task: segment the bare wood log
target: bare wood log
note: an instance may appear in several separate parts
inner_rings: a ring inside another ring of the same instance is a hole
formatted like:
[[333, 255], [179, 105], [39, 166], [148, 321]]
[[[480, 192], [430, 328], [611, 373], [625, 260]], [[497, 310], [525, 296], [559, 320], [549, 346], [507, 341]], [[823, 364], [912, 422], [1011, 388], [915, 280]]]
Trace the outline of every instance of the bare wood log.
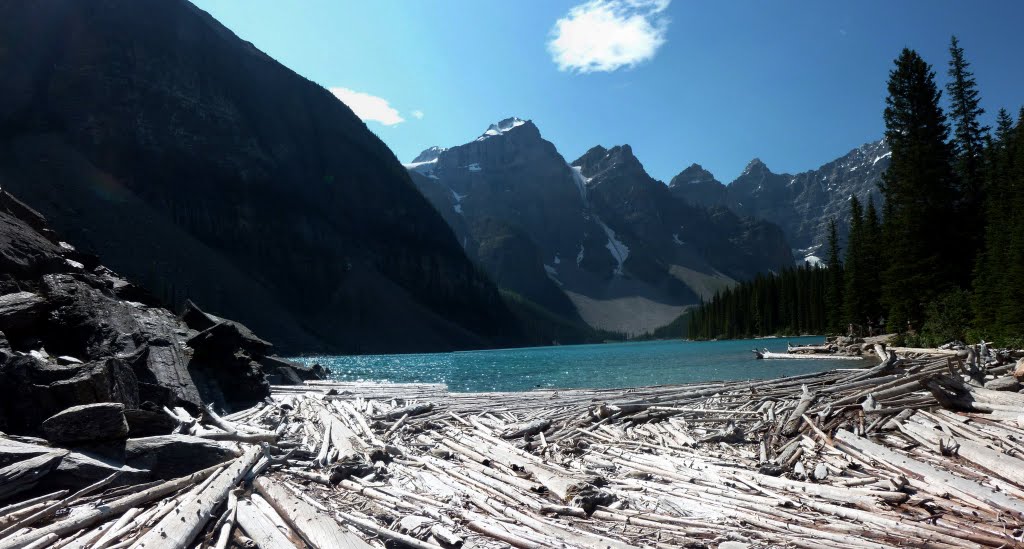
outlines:
[[102, 536], [93, 543], [91, 547], [94, 549], [102, 549], [110, 544], [117, 536], [121, 534], [121, 530], [131, 523], [143, 510], [138, 507], [133, 507], [126, 512], [113, 523]]
[[320, 449], [317, 456], [316, 461], [318, 463], [322, 466], [326, 466], [328, 463], [328, 454], [330, 447], [331, 438], [330, 433], [333, 423], [334, 422], [326, 422], [324, 425], [324, 432]]
[[396, 420], [400, 418], [404, 415], [415, 416], [427, 413], [434, 409], [434, 404], [431, 402], [425, 402], [394, 409], [382, 415], [376, 416], [373, 419], [382, 420]]
[[501, 526], [478, 520], [468, 520], [466, 525], [469, 529], [489, 537], [505, 542], [514, 547], [521, 549], [543, 549], [546, 545], [525, 539]]
[[382, 527], [370, 520], [336, 509], [335, 514], [339, 521], [349, 523], [362, 530], [370, 533], [381, 538], [391, 540], [407, 546], [419, 549], [438, 549], [438, 545], [428, 543], [408, 535], [393, 531]]
[[239, 432], [231, 433], [215, 431], [198, 432], [194, 435], [200, 438], [211, 440], [226, 441], [243, 442], [253, 444], [264, 442], [271, 443], [276, 443], [279, 437], [277, 433], [268, 431], [260, 432], [247, 432], [249, 433]]
[[248, 473], [260, 455], [260, 449], [250, 447], [243, 455], [235, 459], [225, 470], [220, 473], [201, 491], [197, 491], [191, 499], [185, 501], [173, 514], [166, 517], [151, 530], [136, 542], [133, 547], [150, 549], [165, 547], [170, 548], [183, 547], [189, 545], [209, 519], [212, 511], [227, 497], [230, 492]]
[[801, 422], [801, 416], [805, 414], [817, 396], [808, 390], [805, 384], [802, 388], [802, 394], [801, 398], [789, 416], [782, 429], [783, 436], [792, 436], [798, 432]]
[[510, 439], [520, 438], [541, 433], [549, 428], [552, 423], [550, 419], [540, 419], [525, 424], [513, 425], [500, 434], [501, 438]]
[[49, 505], [30, 515], [14, 523], [0, 531], [0, 537], [6, 536], [19, 529], [30, 526], [39, 520], [49, 517], [59, 509], [66, 507], [83, 497], [108, 484], [121, 475], [120, 470], [100, 480], [59, 501]]
[[216, 544], [214, 549], [226, 549], [227, 545], [230, 541], [232, 532], [236, 522], [238, 498], [235, 490], [229, 492], [227, 507], [225, 511], [226, 519], [220, 528]]
[[206, 421], [216, 426], [226, 432], [226, 433], [233, 434], [237, 432], [237, 428], [228, 421], [220, 417], [213, 409], [212, 405], [208, 404], [203, 409]]
[[297, 547], [294, 541], [287, 536], [275, 525], [273, 520], [268, 517], [251, 501], [242, 499], [238, 503], [236, 519], [240, 527], [260, 549], [272, 549]]
[[508, 517], [552, 537], [562, 540], [568, 544], [586, 547], [601, 547], [605, 549], [632, 549], [636, 546], [622, 541], [543, 520], [537, 517], [519, 511], [511, 507], [506, 507], [502, 510]]
[[921, 477], [924, 485], [941, 492], [950, 491], [977, 501], [982, 501], [1008, 512], [1019, 518], [1024, 517], [1024, 502], [993, 491], [975, 482], [956, 476], [914, 459], [895, 452], [889, 449], [845, 431], [836, 431], [835, 440], [850, 446], [867, 455], [887, 462], [900, 469]]
[[382, 437], [383, 440], [387, 440], [405, 424], [409, 417], [409, 415], [405, 414], [398, 420], [386, 431]]
[[372, 547], [359, 537], [346, 530], [335, 520], [287, 490], [284, 486], [267, 478], [260, 478], [255, 481], [255, 487], [284, 519], [308, 543], [316, 549], [340, 548], [345, 549], [369, 549]]
[[25, 512], [28, 508], [36, 506], [40, 508], [48, 503], [62, 498], [68, 494], [69, 490], [63, 490], [51, 493], [8, 505], [0, 509], [0, 528], [16, 520], [16, 516], [20, 515], [24, 516], [30, 513]]
[[138, 493], [129, 495], [101, 506], [84, 511], [68, 518], [14, 537], [10, 537], [0, 540], [0, 549], [20, 549], [51, 533], [63, 536], [91, 526], [110, 517], [117, 516], [131, 508], [148, 503], [208, 478], [221, 469], [222, 465], [217, 465], [184, 477], [173, 479]]

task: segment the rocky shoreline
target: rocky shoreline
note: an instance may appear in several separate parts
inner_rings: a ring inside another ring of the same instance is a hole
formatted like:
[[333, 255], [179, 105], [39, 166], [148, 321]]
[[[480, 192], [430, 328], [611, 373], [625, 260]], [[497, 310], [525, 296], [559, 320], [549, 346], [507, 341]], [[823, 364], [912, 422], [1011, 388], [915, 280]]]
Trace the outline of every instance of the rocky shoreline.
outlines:
[[[180, 316], [164, 308], [148, 293], [59, 238], [39, 213], [0, 189], [0, 391], [0, 504], [15, 493], [79, 489], [116, 473], [110, 487], [179, 477], [235, 457], [237, 449], [223, 442], [183, 431], [166, 411], [175, 410], [183, 414], [228, 413], [260, 403], [270, 396], [270, 384], [286, 385], [324, 377], [324, 370], [293, 364], [274, 355], [272, 345], [238, 323], [211, 315], [189, 302]], [[25, 467], [24, 458], [33, 462], [28, 477], [16, 473]]]

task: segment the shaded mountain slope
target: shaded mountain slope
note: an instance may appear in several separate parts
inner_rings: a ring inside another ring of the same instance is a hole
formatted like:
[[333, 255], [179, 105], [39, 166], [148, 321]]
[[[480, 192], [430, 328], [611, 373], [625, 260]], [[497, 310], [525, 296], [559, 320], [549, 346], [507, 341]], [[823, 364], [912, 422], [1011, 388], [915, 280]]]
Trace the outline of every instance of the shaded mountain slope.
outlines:
[[99, 254], [110, 265], [177, 307], [190, 297], [217, 313], [239, 319], [291, 351], [386, 352], [437, 350], [519, 343], [521, 331], [494, 286], [466, 257], [449, 228], [414, 186], [389, 149], [345, 106], [324, 89], [285, 68], [184, 0], [41, 1], [0, 3], [0, 69], [6, 77], [0, 81], [0, 182], [46, 215], [61, 233], [82, 249]]

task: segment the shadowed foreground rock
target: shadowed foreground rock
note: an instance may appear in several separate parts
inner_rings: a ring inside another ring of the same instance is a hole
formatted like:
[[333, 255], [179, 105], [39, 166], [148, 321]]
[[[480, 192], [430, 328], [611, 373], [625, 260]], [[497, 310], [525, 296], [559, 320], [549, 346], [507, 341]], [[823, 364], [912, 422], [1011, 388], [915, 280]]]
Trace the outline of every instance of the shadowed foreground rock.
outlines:
[[[0, 431], [13, 434], [40, 436], [43, 422], [53, 415], [57, 430], [46, 434], [53, 442], [65, 443], [104, 440], [116, 435], [169, 435], [177, 424], [162, 412], [162, 407], [180, 407], [197, 414], [207, 402], [222, 412], [252, 406], [269, 396], [268, 373], [276, 383], [295, 383], [320, 377], [319, 372], [271, 356], [272, 345], [241, 324], [208, 314], [190, 301], [180, 319], [139, 288], [98, 263], [98, 259], [78, 252], [48, 229], [42, 216], [0, 189], [0, 385], [11, 397], [0, 399]], [[67, 416], [60, 415], [65, 409], [109, 402], [122, 407], [121, 420], [111, 431], [94, 424], [79, 409]]]
[[125, 463], [131, 467], [148, 470], [153, 479], [167, 479], [185, 475], [197, 470], [221, 463], [237, 456], [239, 452], [230, 444], [186, 435], [177, 434], [129, 439], [125, 445]]
[[124, 413], [124, 405], [120, 403], [97, 403], [70, 407], [45, 420], [41, 425], [48, 441], [55, 444], [72, 444], [77, 442], [125, 439], [130, 431]]

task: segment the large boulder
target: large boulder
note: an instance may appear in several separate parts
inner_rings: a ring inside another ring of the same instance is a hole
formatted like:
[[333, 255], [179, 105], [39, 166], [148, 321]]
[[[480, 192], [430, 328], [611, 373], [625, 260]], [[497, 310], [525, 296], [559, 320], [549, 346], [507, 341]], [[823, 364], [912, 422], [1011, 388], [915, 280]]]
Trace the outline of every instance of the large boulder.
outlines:
[[200, 332], [188, 340], [187, 344], [198, 352], [209, 354], [220, 354], [233, 353], [237, 350], [241, 349], [253, 356], [262, 356], [268, 353], [272, 347], [272, 344], [258, 337], [245, 326], [235, 322], [224, 320]]
[[319, 364], [308, 366], [294, 362], [275, 356], [265, 356], [258, 359], [269, 382], [274, 385], [301, 385], [304, 381], [324, 379], [330, 373]]
[[49, 491], [67, 489], [75, 491], [105, 478], [116, 472], [121, 472], [108, 487], [116, 487], [142, 483], [152, 479], [149, 471], [124, 465], [123, 459], [119, 456], [107, 455], [111, 452], [98, 452], [91, 450], [76, 449], [65, 455], [55, 469], [40, 481], [40, 489]]
[[0, 295], [0, 330], [11, 333], [24, 332], [38, 327], [43, 320], [46, 310], [45, 300], [40, 296], [31, 292], [23, 291]]
[[129, 427], [125, 417], [124, 404], [107, 402], [74, 406], [66, 409], [50, 417], [42, 423], [42, 429], [47, 439], [52, 443], [59, 445], [69, 445], [77, 443], [127, 438]]
[[0, 189], [0, 293], [9, 293], [15, 291], [22, 286], [13, 281], [34, 278], [61, 268], [65, 265], [60, 246], [44, 235], [45, 221], [42, 216], [6, 192]]
[[0, 367], [9, 359], [14, 356], [14, 352], [10, 345], [9, 341], [3, 331], [0, 331]]
[[102, 276], [86, 274], [57, 274], [44, 276], [45, 293], [53, 306], [45, 341], [47, 350], [91, 360], [111, 356], [125, 357], [139, 381], [148, 389], [159, 387], [153, 391], [144, 391], [143, 400], [150, 400], [159, 405], [182, 405], [197, 411], [201, 405], [201, 398], [188, 370], [189, 351], [182, 343], [192, 332], [182, 325], [174, 315], [165, 309], [147, 306], [141, 303], [119, 299], [110, 288], [114, 276], [108, 273]]
[[15, 356], [0, 367], [0, 386], [9, 394], [18, 398], [0, 398], [0, 417], [6, 418], [6, 429], [13, 433], [22, 434], [38, 433], [44, 420], [72, 406], [102, 402], [117, 402], [134, 409], [139, 406], [137, 380], [131, 368], [121, 360], [113, 358], [80, 364], [69, 364], [61, 365], [32, 356]]
[[238, 452], [232, 444], [214, 441], [187, 435], [176, 434], [128, 439], [125, 445], [125, 454], [126, 464], [135, 468], [149, 470], [154, 479], [166, 479], [179, 477], [224, 462], [237, 456]]
[[136, 438], [171, 434], [177, 426], [179, 424], [162, 411], [158, 411], [145, 409], [129, 409], [125, 411], [125, 416], [128, 426], [129, 437]]
[[240, 324], [229, 321], [221, 321], [190, 338], [187, 343], [194, 353], [188, 367], [204, 401], [226, 410], [247, 408], [261, 401], [270, 395], [270, 388], [259, 360], [270, 350], [271, 345]]

